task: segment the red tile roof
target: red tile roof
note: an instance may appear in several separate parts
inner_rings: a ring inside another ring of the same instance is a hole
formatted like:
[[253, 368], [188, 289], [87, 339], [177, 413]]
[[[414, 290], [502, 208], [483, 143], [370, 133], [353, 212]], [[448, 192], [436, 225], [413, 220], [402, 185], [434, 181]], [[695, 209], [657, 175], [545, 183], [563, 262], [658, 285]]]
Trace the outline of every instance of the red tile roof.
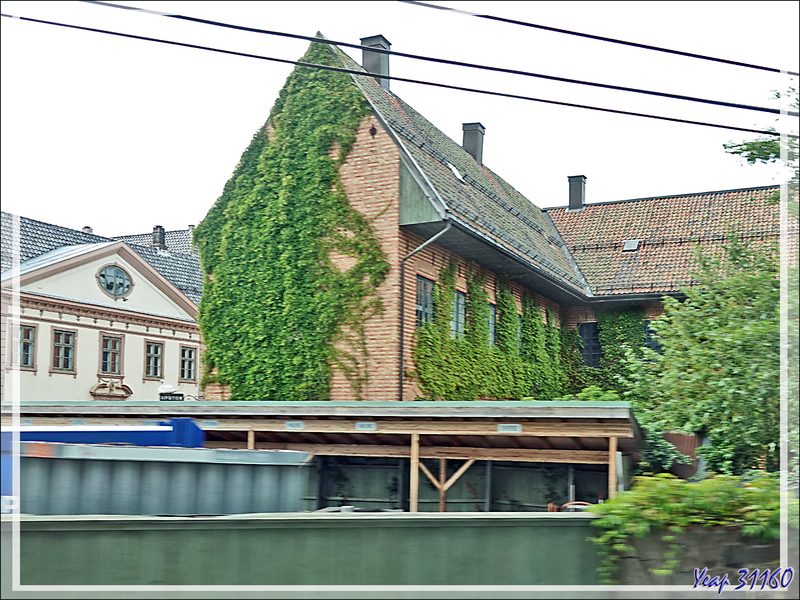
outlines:
[[[589, 204], [581, 211], [568, 212], [565, 207], [545, 210], [553, 221], [595, 296], [608, 296], [626, 294], [675, 292], [685, 285], [691, 285], [691, 275], [696, 265], [695, 249], [698, 245], [706, 249], [717, 248], [732, 231], [745, 239], [778, 241], [780, 232], [779, 205], [771, 200], [779, 187], [765, 187], [593, 204]], [[622, 252], [626, 240], [641, 240], [637, 251]], [[793, 234], [797, 236], [797, 222], [793, 221]]]

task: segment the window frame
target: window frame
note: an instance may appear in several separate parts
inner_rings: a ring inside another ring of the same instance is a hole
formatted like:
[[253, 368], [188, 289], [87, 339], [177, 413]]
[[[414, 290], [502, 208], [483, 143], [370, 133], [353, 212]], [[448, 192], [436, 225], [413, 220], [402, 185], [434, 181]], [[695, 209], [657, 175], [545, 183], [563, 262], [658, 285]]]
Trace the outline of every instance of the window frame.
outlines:
[[[128, 269], [116, 262], [110, 263], [104, 265], [98, 269], [95, 275], [95, 279], [98, 286], [105, 295], [115, 300], [126, 298], [133, 292], [135, 286], [135, 282]], [[100, 282], [100, 276], [108, 268], [113, 268], [121, 270], [130, 281], [130, 285], [128, 289], [125, 293], [118, 295], [109, 292]]]
[[[578, 324], [578, 332], [582, 342], [581, 353], [584, 365], [593, 368], [599, 368], [602, 357], [602, 350], [599, 340], [599, 329], [597, 321], [593, 322], [586, 322]], [[583, 334], [587, 327], [590, 329], [588, 335]], [[590, 342], [587, 347], [587, 337]]]
[[489, 333], [488, 342], [489, 346], [495, 346], [497, 342], [496, 337], [497, 311], [496, 304], [489, 303], [489, 312], [487, 322]]
[[450, 324], [450, 333], [451, 339], [463, 339], [465, 331], [466, 313], [466, 293], [456, 289], [451, 305]]
[[[64, 374], [77, 376], [77, 346], [78, 330], [70, 328], [53, 325], [51, 328], [50, 347], [49, 374]], [[72, 335], [72, 363], [70, 369], [58, 368], [54, 366], [56, 342], [56, 333], [66, 333]]]
[[[416, 279], [416, 327], [419, 328], [428, 323], [432, 323], [434, 319], [434, 294], [435, 282], [426, 277], [417, 274]], [[419, 303], [422, 297], [423, 303]]]
[[[9, 318], [7, 324], [8, 339], [10, 344], [6, 366], [10, 369], [18, 369], [22, 371], [37, 373], [37, 353], [39, 338], [38, 324], [34, 323], [20, 321]], [[22, 328], [28, 328], [33, 330], [32, 351], [31, 349], [32, 365], [21, 365], [23, 337], [22, 339]]]
[[[162, 341], [151, 339], [144, 339], [144, 346], [143, 376], [143, 380], [160, 381], [164, 379], [165, 355], [165, 343]], [[148, 375], [148, 359], [151, 355], [148, 351], [148, 346], [157, 344], [161, 349], [159, 356], [159, 375]]]
[[660, 342], [658, 341], [656, 332], [650, 327], [651, 319], [646, 319], [643, 321], [645, 332], [645, 347], [660, 355], [663, 355], [663, 348]]
[[[199, 358], [199, 347], [194, 345], [180, 344], [179, 346], [178, 361], [178, 381], [181, 383], [196, 383], [197, 381]], [[193, 367], [192, 378], [184, 378], [184, 370], [183, 363], [184, 359], [183, 352], [185, 350], [192, 350], [194, 353], [192, 360]]]
[[[99, 332], [99, 347], [98, 378], [124, 378], [125, 334], [105, 331]], [[118, 339], [120, 343], [118, 352], [119, 354], [118, 362], [120, 371], [116, 373], [103, 371], [103, 357], [104, 347], [103, 343], [105, 338], [114, 339]]]

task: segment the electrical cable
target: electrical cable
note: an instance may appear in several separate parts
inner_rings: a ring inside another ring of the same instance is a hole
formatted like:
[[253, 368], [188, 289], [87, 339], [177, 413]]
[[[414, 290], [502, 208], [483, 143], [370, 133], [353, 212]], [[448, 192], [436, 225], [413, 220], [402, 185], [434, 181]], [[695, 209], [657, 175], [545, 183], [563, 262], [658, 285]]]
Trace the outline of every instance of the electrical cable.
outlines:
[[798, 76], [800, 73], [792, 71], [784, 70], [704, 55], [622, 40], [547, 26], [511, 19], [478, 13], [436, 5], [428, 3], [409, 0], [397, 0], [401, 2], [421, 7], [453, 12], [485, 19], [565, 34], [606, 42], [693, 58], [776, 73]]
[[[700, 98], [696, 97], [588, 81], [500, 67], [490, 66], [432, 57], [364, 46], [345, 42], [335, 41], [297, 34], [248, 27], [172, 13], [168, 13], [92, 0], [80, 0], [86, 3], [107, 7], [146, 13], [169, 18], [247, 32], [304, 40], [312, 42], [372, 51], [378, 53], [430, 62], [523, 76], [547, 80], [612, 90], [701, 103], [732, 108], [770, 113], [778, 115], [782, 114], [779, 109], [722, 101]], [[794, 116], [800, 116], [799, 112], [791, 112], [785, 113]]]
[[[774, 136], [781, 136], [781, 132], [717, 124], [634, 112], [544, 99], [520, 95], [413, 79], [386, 75], [381, 75], [380, 78], [441, 88], [523, 100], [568, 107], [580, 108], [590, 110], [673, 122]], [[277, 58], [210, 47], [99, 29], [1, 13], [0, 16], [25, 21], [56, 26], [83, 31], [106, 34], [124, 38], [155, 42], [173, 46], [204, 50], [231, 55], [338, 72], [361, 76], [376, 77], [373, 73], [368, 72]], [[797, 134], [784, 134], [791, 138], [798, 138]]]

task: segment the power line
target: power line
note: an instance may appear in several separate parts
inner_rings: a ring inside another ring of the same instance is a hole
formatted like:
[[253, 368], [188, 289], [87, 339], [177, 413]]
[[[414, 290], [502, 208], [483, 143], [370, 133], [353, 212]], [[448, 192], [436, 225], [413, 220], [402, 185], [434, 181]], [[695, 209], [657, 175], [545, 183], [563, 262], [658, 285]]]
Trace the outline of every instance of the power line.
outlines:
[[[568, 107], [580, 108], [590, 110], [666, 121], [767, 135], [778, 136], [783, 135], [775, 131], [747, 128], [653, 115], [628, 111], [543, 99], [520, 95], [413, 79], [386, 75], [381, 75], [381, 79], [386, 79], [448, 89], [523, 100]], [[2, 12], [0, 16], [25, 21], [51, 25], [72, 29], [159, 43], [175, 46], [209, 51], [225, 54], [300, 66], [345, 73], [353, 75], [375, 77], [374, 73], [299, 61], [295, 61], [192, 44], [117, 32], [6, 14]], [[784, 134], [791, 138], [798, 138], [797, 134]]]
[[[424, 61], [496, 72], [530, 77], [553, 81], [653, 96], [695, 102], [731, 108], [763, 112], [779, 115], [783, 113], [779, 109], [707, 99], [683, 95], [588, 81], [500, 67], [490, 66], [388, 50], [349, 43], [284, 32], [249, 27], [172, 13], [168, 13], [99, 1], [83, 0], [83, 2], [107, 7], [146, 13], [169, 18], [253, 33], [257, 33], [359, 49], [368, 49], [373, 52]], [[799, 112], [790, 111], [786, 114], [793, 116], [800, 116]]]
[[748, 63], [719, 58], [644, 44], [578, 32], [511, 19], [478, 13], [410, 0], [398, 0], [402, 2], [417, 6], [458, 13], [470, 16], [512, 24], [549, 31], [633, 47], [711, 61], [770, 72], [798, 76], [800, 73], [796, 72], [761, 66]]

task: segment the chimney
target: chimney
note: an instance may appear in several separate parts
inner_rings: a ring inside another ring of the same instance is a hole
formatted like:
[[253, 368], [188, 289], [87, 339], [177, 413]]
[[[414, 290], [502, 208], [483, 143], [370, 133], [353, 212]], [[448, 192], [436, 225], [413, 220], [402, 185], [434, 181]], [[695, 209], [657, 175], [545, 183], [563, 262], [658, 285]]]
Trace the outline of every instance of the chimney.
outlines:
[[84, 226], [82, 229], [83, 232], [88, 234], [92, 234], [93, 232], [93, 231], [92, 227], [88, 226]]
[[475, 159], [479, 166], [482, 166], [482, 161], [483, 141], [485, 130], [481, 123], [465, 123], [462, 125], [463, 131], [463, 142], [462, 147]]
[[[379, 75], [389, 76], [389, 55], [384, 53], [374, 52], [367, 49], [362, 49], [362, 65], [365, 70], [376, 75], [379, 83], [385, 91], [389, 92], [389, 80], [381, 77]], [[368, 37], [361, 38], [361, 45], [372, 48], [377, 48], [385, 50], [390, 50], [391, 44], [383, 35], [376, 35]]]
[[163, 249], [167, 249], [165, 241], [165, 231], [163, 227], [158, 225], [153, 228], [153, 235], [151, 247]]
[[585, 193], [586, 177], [582, 175], [568, 177], [569, 185], [569, 202], [568, 211], [580, 211], [584, 209], [585, 205]]

